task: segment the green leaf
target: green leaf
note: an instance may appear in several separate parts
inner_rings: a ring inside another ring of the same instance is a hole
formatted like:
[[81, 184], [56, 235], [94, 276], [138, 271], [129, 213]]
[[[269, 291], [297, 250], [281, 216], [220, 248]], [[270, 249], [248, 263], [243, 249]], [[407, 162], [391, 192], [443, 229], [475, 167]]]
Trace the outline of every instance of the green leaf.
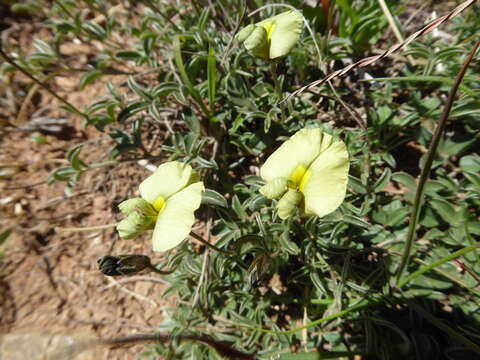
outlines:
[[202, 196], [202, 204], [207, 205], [219, 206], [220, 207], [228, 208], [228, 203], [224, 196], [217, 192], [217, 191], [210, 189], [206, 189]]
[[411, 175], [404, 172], [397, 172], [392, 175], [392, 180], [393, 180], [403, 185], [411, 191], [415, 191], [417, 184], [414, 177], [411, 176]]
[[174, 59], [176, 66], [178, 70], [183, 83], [187, 88], [189, 93], [208, 118], [210, 115], [209, 111], [206, 107], [199, 93], [195, 88], [192, 83], [186, 71], [182, 57], [181, 50], [180, 40], [178, 35], [173, 38], [173, 51]]
[[99, 70], [93, 70], [91, 71], [85, 72], [81, 77], [79, 82], [79, 86], [80, 90], [82, 90], [88, 85], [92, 83], [98, 79], [103, 76], [103, 72]]
[[142, 58], [142, 54], [140, 52], [136, 51], [133, 51], [125, 50], [123, 51], [118, 51], [115, 55], [115, 57], [121, 60], [127, 60], [134, 61], [138, 60]]
[[294, 255], [294, 256], [299, 254], [300, 253], [300, 249], [297, 245], [297, 244], [290, 240], [289, 230], [285, 230], [278, 238], [279, 242], [284, 250], [288, 252], [289, 254]]
[[428, 201], [428, 205], [433, 208], [436, 212], [444, 221], [453, 226], [458, 224], [459, 220], [459, 215], [456, 210], [454, 206], [448, 202], [442, 199], [433, 199]]
[[349, 175], [348, 178], [348, 188], [359, 194], [365, 194], [368, 192], [367, 191], [366, 187], [362, 184], [361, 180], [356, 177], [352, 175]]
[[460, 160], [460, 168], [465, 171], [475, 172], [479, 173], [480, 171], [480, 156], [476, 155], [466, 155], [468, 156], [463, 156]]
[[1, 232], [0, 233], [0, 245], [3, 245], [7, 240], [11, 234], [12, 233], [12, 229], [8, 229]]
[[83, 167], [84, 168], [88, 167], [79, 157], [81, 151], [83, 146], [83, 144], [81, 144], [76, 146], [70, 150], [67, 156], [67, 158], [71, 165], [71, 167], [77, 171], [81, 171]]
[[138, 84], [133, 76], [129, 76], [127, 80], [127, 83], [130, 89], [135, 92], [138, 96], [142, 97], [146, 101], [150, 102], [154, 99], [153, 98], [143, 87]]
[[127, 107], [120, 111], [118, 115], [117, 120], [119, 122], [123, 122], [135, 114], [143, 110], [144, 110], [148, 107], [148, 103], [146, 102], [137, 102], [127, 106]]
[[237, 195], [234, 195], [233, 199], [232, 200], [232, 207], [235, 212], [240, 219], [240, 220], [245, 221], [247, 217], [246, 211], [244, 209]]
[[391, 168], [385, 168], [384, 172], [382, 174], [377, 180], [373, 186], [374, 193], [375, 192], [379, 192], [385, 188], [390, 181], [391, 179], [392, 173], [390, 169]]
[[208, 87], [208, 93], [210, 108], [210, 112], [213, 114], [215, 111], [216, 83], [217, 72], [216, 67], [216, 59], [214, 50], [213, 46], [210, 46], [207, 65]]

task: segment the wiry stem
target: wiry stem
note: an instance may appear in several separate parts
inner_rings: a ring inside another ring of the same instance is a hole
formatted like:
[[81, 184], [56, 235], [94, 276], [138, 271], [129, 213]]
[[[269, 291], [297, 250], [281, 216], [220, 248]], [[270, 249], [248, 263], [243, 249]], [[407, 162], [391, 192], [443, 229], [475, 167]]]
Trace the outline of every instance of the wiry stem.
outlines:
[[426, 160], [422, 169], [419, 182], [417, 187], [412, 211], [411, 213], [405, 247], [403, 253], [401, 263], [397, 273], [397, 283], [399, 283], [405, 269], [408, 263], [413, 243], [415, 239], [416, 229], [424, 193], [424, 186], [429, 176], [430, 172], [437, 148], [447, 122], [455, 97], [456, 93], [470, 63], [480, 45], [480, 40], [474, 47], [465, 61], [461, 70], [457, 75], [454, 83], [450, 91], [448, 98], [433, 136], [426, 158]]
[[233, 253], [229, 251], [221, 249], [215, 246], [204, 239], [199, 235], [193, 232], [193, 231], [191, 232], [190, 233], [190, 237], [191, 236], [203, 244], [211, 249], [230, 256], [234, 254]]
[[[278, 78], [277, 71], [277, 63], [271, 61], [270, 66], [270, 70], [272, 78], [274, 82], [274, 86], [277, 97], [277, 101], [281, 100], [283, 96], [280, 82]], [[285, 113], [285, 104], [281, 101], [280, 106], [282, 122], [285, 122], [286, 118]]]
[[83, 117], [87, 117], [84, 113], [79, 110], [72, 104], [52, 90], [49, 86], [36, 78], [26, 70], [20, 66], [4, 52], [4, 51], [0, 42], [0, 56], [7, 62], [21, 72], [35, 83], [40, 86], [64, 104], [70, 109], [77, 114]]

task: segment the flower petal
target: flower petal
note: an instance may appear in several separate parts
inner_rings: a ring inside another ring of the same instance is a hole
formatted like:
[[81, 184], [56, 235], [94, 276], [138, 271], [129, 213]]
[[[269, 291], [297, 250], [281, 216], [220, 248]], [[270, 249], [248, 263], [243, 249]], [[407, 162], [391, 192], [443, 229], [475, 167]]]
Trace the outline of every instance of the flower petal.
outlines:
[[140, 184], [139, 189], [142, 198], [152, 204], [160, 196], [167, 199], [174, 194], [193, 182], [198, 180], [198, 176], [191, 166], [187, 164], [175, 161], [171, 161], [160, 165], [155, 172]]
[[170, 197], [167, 201], [165, 208], [159, 216], [153, 232], [153, 251], [166, 251], [180, 244], [188, 235], [195, 220], [194, 211], [199, 208], [204, 188], [203, 182], [198, 182], [188, 186], [184, 189]]
[[339, 140], [334, 141], [331, 135], [325, 134], [322, 142], [321, 153], [309, 167], [310, 175], [307, 181], [301, 187], [304, 197], [305, 208], [304, 210], [306, 215], [314, 214], [320, 217], [327, 215], [337, 209], [343, 201], [345, 196], [348, 179], [349, 164], [348, 153], [345, 145], [343, 141]]
[[291, 10], [278, 15], [261, 22], [255, 25], [261, 26], [261, 24], [267, 21], [271, 21], [275, 27], [272, 32], [270, 42], [270, 47], [269, 56], [271, 60], [279, 57], [286, 56], [295, 45], [299, 39], [303, 26], [303, 16], [300, 10]]
[[308, 168], [320, 152], [320, 147], [322, 143], [322, 130], [319, 128], [313, 128], [311, 129], [303, 129], [297, 132], [285, 142], [269, 157], [261, 168], [260, 173], [262, 178], [268, 183], [274, 179], [281, 177], [288, 179], [297, 167], [299, 165], [303, 165]]

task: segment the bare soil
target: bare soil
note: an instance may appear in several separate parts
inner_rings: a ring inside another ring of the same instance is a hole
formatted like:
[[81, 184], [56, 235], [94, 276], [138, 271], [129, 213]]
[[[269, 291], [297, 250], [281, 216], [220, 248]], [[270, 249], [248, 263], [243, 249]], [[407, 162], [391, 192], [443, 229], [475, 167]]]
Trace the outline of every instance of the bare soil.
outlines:
[[[4, 253], [0, 257], [0, 334], [23, 332], [53, 332], [71, 335], [80, 334], [102, 337], [114, 337], [136, 333], [154, 332], [163, 317], [163, 310], [168, 302], [161, 296], [166, 286], [159, 275], [148, 273], [126, 278], [107, 278], [96, 269], [96, 259], [101, 255], [137, 253], [149, 255], [154, 264], [159, 255], [151, 252], [151, 244], [148, 235], [131, 241], [120, 240], [113, 228], [86, 232], [63, 232], [60, 228], [93, 226], [116, 223], [121, 218], [115, 205], [136, 193], [139, 183], [150, 172], [136, 163], [126, 163], [112, 167], [101, 167], [86, 173], [69, 194], [65, 192], [65, 183], [47, 184], [47, 178], [54, 169], [66, 165], [66, 154], [75, 144], [85, 144], [82, 156], [88, 163], [107, 161], [112, 142], [107, 135], [92, 128], [85, 128], [82, 119], [62, 110], [59, 102], [44, 90], [38, 88], [30, 98], [32, 82], [18, 72], [4, 79], [1, 85], [0, 120], [0, 232], [11, 229], [12, 233], [6, 243], [0, 246]], [[104, 82], [98, 82], [81, 91], [77, 87], [79, 75], [69, 75], [56, 78], [48, 84], [80, 109], [105, 95]], [[32, 36], [50, 36], [41, 26], [22, 20], [13, 24], [8, 39], [11, 44], [17, 44], [28, 50]], [[103, 359], [133, 359], [142, 349], [141, 345], [128, 349], [104, 349]], [[32, 121], [41, 117], [56, 121], [66, 119], [53, 133], [32, 127]], [[69, 56], [81, 58], [89, 48], [73, 43], [62, 50]], [[47, 142], [40, 143], [33, 141], [33, 136], [43, 136]], [[126, 78], [112, 77], [114, 84], [120, 84]], [[22, 107], [25, 112], [25, 119], [17, 119]], [[157, 145], [159, 137], [155, 137], [148, 146]]]

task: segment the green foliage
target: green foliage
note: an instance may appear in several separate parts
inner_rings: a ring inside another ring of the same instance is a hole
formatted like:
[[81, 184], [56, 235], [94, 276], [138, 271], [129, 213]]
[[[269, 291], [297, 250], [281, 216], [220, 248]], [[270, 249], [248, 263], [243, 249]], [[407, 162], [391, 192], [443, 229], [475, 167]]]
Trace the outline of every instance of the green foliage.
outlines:
[[[451, 38], [428, 36], [409, 45], [407, 53], [416, 62], [391, 71], [388, 58], [371, 71], [377, 78], [363, 80], [362, 69], [321, 88], [321, 98], [307, 91], [279, 106], [279, 96], [311, 82], [340, 65], [395, 42], [385, 34], [389, 26], [377, 1], [330, 1], [330, 15], [323, 14], [321, 5], [303, 8], [314, 33], [305, 32], [288, 57], [275, 63], [276, 77], [272, 78], [270, 63], [255, 58], [233, 41], [239, 27], [279, 13], [273, 6], [250, 18], [241, 17], [265, 2], [219, 1], [206, 6], [200, 1], [177, 2], [176, 7], [162, 1], [129, 2], [128, 15], [112, 12], [112, 1], [90, 0], [82, 3], [60, 0], [41, 9], [53, 39], [33, 42], [32, 53], [19, 52], [18, 64], [48, 82], [47, 70], [53, 69], [53, 76], [80, 71], [78, 88], [87, 91], [92, 84], [104, 82], [108, 95], [84, 106], [85, 124], [108, 134], [112, 141], [108, 161], [89, 164], [82, 155], [88, 145], [75, 146], [68, 154], [68, 166], [53, 171], [49, 181], [66, 181], [71, 188], [86, 171], [138, 159], [186, 161], [199, 173], [207, 188], [197, 217], [211, 225], [211, 242], [231, 255], [207, 249], [192, 240], [167, 253], [160, 267], [176, 270], [163, 278], [170, 284], [163, 296], [176, 296], [177, 306], [166, 309], [168, 316], [158, 329], [169, 333], [207, 335], [232, 345], [235, 349], [266, 359], [279, 355], [281, 359], [326, 359], [361, 355], [368, 359], [428, 359], [431, 353], [437, 358], [459, 359], [475, 350], [468, 343], [478, 341], [478, 300], [480, 216], [479, 64], [473, 62], [462, 84], [425, 188], [426, 197], [419, 219], [418, 240], [400, 290], [394, 281], [404, 244], [419, 173], [447, 94], [480, 26], [473, 10], [464, 11], [471, 23], [456, 18], [449, 26]], [[278, 219], [274, 203], [258, 193], [263, 184], [257, 169], [280, 144], [303, 127], [318, 127], [345, 140], [351, 160], [347, 197], [341, 207], [325, 217]], [[169, 343], [156, 345], [145, 352], [144, 357], [219, 359], [214, 349], [203, 342], [173, 340]], [[103, 44], [86, 62], [72, 66], [60, 52], [60, 45], [72, 41]], [[13, 11], [36, 12], [34, 1], [11, 7]], [[144, 140], [154, 133], [160, 136], [155, 149], [147, 149]], [[448, 337], [436, 320], [441, 318], [458, 336]], [[120, 87], [112, 85], [111, 76], [123, 77]], [[402, 9], [392, 0], [388, 5], [394, 14]], [[453, 309], [450, 315], [439, 308], [443, 304]], [[94, 23], [93, 17], [103, 15], [104, 22]], [[82, 11], [92, 15], [84, 22]], [[304, 2], [290, 1], [299, 8]]]

